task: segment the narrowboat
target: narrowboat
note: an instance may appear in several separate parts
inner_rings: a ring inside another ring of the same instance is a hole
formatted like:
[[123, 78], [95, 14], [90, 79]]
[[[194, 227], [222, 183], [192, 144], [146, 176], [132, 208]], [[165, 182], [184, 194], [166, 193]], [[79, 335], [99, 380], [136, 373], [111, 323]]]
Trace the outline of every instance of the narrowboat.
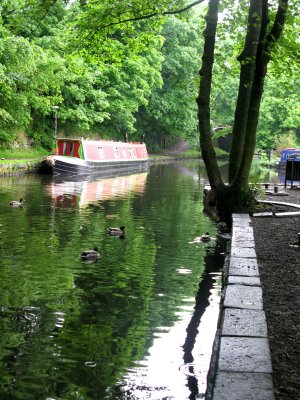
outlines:
[[284, 175], [286, 168], [286, 164], [288, 160], [295, 160], [299, 161], [300, 159], [300, 149], [294, 148], [284, 148], [286, 149], [282, 149], [281, 153], [280, 158], [277, 163], [278, 171], [281, 175]]
[[121, 142], [109, 140], [91, 140], [82, 138], [78, 139], [62, 138], [57, 139], [57, 148], [52, 155], [47, 156], [45, 160], [46, 165], [52, 169], [53, 174], [91, 175], [90, 174], [104, 175], [108, 173], [121, 173], [135, 171], [144, 171], [148, 165], [148, 156], [145, 143], [131, 142]]

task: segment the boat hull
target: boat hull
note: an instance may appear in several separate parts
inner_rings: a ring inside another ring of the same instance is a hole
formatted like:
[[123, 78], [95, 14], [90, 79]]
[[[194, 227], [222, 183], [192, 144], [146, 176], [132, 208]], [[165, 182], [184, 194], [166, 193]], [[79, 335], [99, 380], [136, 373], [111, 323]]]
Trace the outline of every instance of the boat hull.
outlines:
[[54, 175], [62, 174], [79, 175], [89, 175], [94, 174], [98, 176], [105, 175], [112, 173], [136, 172], [148, 170], [148, 160], [133, 160], [98, 162], [89, 161], [72, 158], [68, 159], [67, 157], [54, 156], [54, 162], [52, 166], [52, 171]]

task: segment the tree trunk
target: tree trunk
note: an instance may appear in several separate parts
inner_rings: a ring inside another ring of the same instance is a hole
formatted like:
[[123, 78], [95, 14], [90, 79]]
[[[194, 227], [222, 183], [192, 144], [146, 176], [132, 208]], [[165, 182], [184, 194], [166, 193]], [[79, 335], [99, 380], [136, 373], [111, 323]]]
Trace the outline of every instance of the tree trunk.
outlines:
[[255, 70], [255, 65], [260, 33], [262, 6], [262, 0], [251, 0], [248, 14], [247, 33], [244, 48], [238, 59], [241, 65], [240, 80], [235, 116], [232, 134], [232, 141], [229, 162], [229, 183], [232, 183], [240, 167], [245, 145], [246, 131], [249, 115], [249, 108], [251, 99], [251, 95]]
[[265, 78], [267, 71], [267, 67], [270, 60], [270, 51], [274, 44], [279, 38], [281, 34], [285, 20], [288, 0], [284, 0], [280, 2], [274, 24], [269, 34], [267, 34], [267, 30], [269, 23], [268, 8], [268, 4], [267, 0], [263, 0], [262, 9], [262, 18], [261, 29], [258, 48], [257, 49], [255, 71], [254, 79], [251, 94], [251, 99], [248, 113], [248, 117], [243, 155], [239, 170], [236, 179], [235, 184], [244, 185], [248, 185], [248, 179], [256, 144], [256, 134], [259, 117], [260, 107], [262, 97]]
[[262, 5], [261, 22], [261, 26], [258, 46], [257, 47], [254, 76], [249, 107], [245, 136], [244, 148], [240, 165], [238, 172], [235, 178], [235, 184], [246, 185], [248, 184], [248, 179], [253, 158], [255, 150], [256, 140], [256, 134], [258, 122], [261, 100], [263, 92], [264, 80], [266, 73], [266, 66], [264, 60], [264, 52], [267, 29], [269, 23], [268, 12], [268, 0], [263, 0]]
[[202, 60], [202, 67], [199, 73], [200, 77], [200, 83], [199, 94], [197, 98], [200, 136], [200, 144], [203, 158], [206, 168], [210, 184], [213, 190], [217, 187], [224, 185], [222, 179], [220, 171], [218, 166], [212, 141], [210, 121], [210, 99], [212, 75], [212, 71], [214, 59], [214, 54], [216, 30], [217, 24], [219, 0], [211, 0], [206, 18], [206, 28], [204, 32], [204, 50]]

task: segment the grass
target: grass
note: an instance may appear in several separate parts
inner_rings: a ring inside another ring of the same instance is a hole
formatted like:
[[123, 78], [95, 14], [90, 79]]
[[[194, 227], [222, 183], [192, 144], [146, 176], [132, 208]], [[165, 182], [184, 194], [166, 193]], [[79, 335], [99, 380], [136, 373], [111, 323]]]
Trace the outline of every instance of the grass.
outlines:
[[200, 151], [195, 149], [190, 149], [185, 151], [180, 154], [180, 157], [185, 158], [200, 158], [201, 156]]
[[149, 154], [149, 159], [155, 161], [165, 160], [168, 159], [172, 159], [172, 157], [170, 156], [163, 155]]
[[168, 155], [166, 150], [166, 154], [157, 154], [153, 153], [149, 154], [149, 157], [150, 159], [159, 161], [160, 160], [166, 160], [171, 159], [169, 160], [176, 159], [181, 159], [200, 158], [201, 156], [199, 151], [194, 149], [190, 149], [180, 152], [179, 152], [176, 154], [172, 154]]
[[11, 164], [19, 163], [21, 160], [22, 162], [36, 160], [40, 159], [49, 154], [49, 151], [46, 150], [42, 148], [26, 149], [1, 149], [0, 147], [0, 164], [1, 164], [13, 163]]

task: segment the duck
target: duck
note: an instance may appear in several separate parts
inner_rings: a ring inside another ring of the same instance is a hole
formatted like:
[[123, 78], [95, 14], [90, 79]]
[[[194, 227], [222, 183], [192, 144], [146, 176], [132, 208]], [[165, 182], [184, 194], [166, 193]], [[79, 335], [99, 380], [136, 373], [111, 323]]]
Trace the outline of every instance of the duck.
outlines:
[[95, 260], [99, 258], [100, 254], [98, 248], [99, 247], [94, 247], [93, 250], [87, 250], [82, 253], [80, 257], [81, 257], [82, 260]]
[[211, 238], [209, 232], [206, 232], [204, 235], [200, 236], [200, 240], [203, 242], [207, 242], [211, 241]]
[[114, 236], [124, 237], [125, 235], [125, 226], [120, 226], [122, 227], [118, 228], [109, 227], [107, 230], [109, 234], [109, 235]]
[[25, 200], [22, 198], [21, 197], [19, 201], [11, 201], [9, 204], [13, 207], [23, 207], [24, 203]]

